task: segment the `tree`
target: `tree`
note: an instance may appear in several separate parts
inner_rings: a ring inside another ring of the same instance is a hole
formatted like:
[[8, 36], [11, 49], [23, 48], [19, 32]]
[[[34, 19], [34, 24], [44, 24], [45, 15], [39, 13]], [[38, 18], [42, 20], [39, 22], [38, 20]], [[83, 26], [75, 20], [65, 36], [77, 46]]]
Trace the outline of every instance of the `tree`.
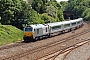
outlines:
[[47, 13], [43, 13], [41, 16], [41, 19], [45, 21], [43, 22], [46, 23], [55, 22], [55, 19], [53, 17], [49, 16], [48, 15]]
[[[78, 18], [83, 16], [83, 18], [85, 18], [84, 14], [89, 7], [90, 9], [90, 1], [88, 0], [69, 0], [66, 5], [63, 1], [62, 4], [61, 2], [62, 6], [66, 7], [63, 9], [67, 11], [71, 11], [75, 14], [75, 18]], [[82, 16], [82, 14], [83, 14], [83, 15]], [[88, 15], [89, 17], [89, 14]], [[86, 14], [86, 16], [87, 16], [87, 15]]]
[[25, 21], [26, 18], [27, 20], [27, 16], [30, 16], [28, 14], [30, 9], [28, 8], [30, 8], [28, 4], [22, 0], [0, 0], [0, 12], [1, 10], [0, 15], [2, 19], [1, 20], [2, 25], [3, 24], [9, 24], [17, 27], [21, 29], [23, 28], [22, 25]]
[[15, 20], [16, 18], [16, 16], [17, 18], [21, 10], [21, 5], [20, 0], [0, 0], [0, 15], [2, 19], [1, 18], [1, 23], [4, 24], [10, 24], [12, 20]]
[[[35, 11], [33, 9], [31, 12], [30, 19], [32, 23], [31, 24], [37, 24], [44, 23], [44, 20], [41, 20], [41, 15]], [[30, 24], [30, 20], [29, 22], [28, 20], [28, 24]]]
[[41, 1], [43, 0], [33, 0], [32, 4], [32, 8], [39, 13], [44, 13], [46, 9], [46, 5], [44, 4], [48, 1], [46, 0]]
[[56, 18], [57, 14], [56, 16], [57, 12], [57, 11], [54, 6], [47, 6], [47, 10], [45, 11], [49, 14], [48, 15], [54, 18]]
[[60, 2], [63, 12], [64, 10], [65, 12], [68, 8], [68, 2], [64, 1]]
[[[0, 0], [0, 15], [2, 19], [1, 18], [1, 23], [4, 24], [10, 24], [10, 20], [13, 18], [14, 14], [13, 10], [11, 9], [15, 8], [13, 6], [13, 1], [11, 0]], [[12, 6], [12, 7], [11, 8], [11, 6]]]
[[55, 0], [49, 0], [52, 2], [58, 2]]
[[57, 21], [63, 21], [64, 20], [62, 10], [58, 10], [57, 15], [57, 16], [59, 20]]
[[21, 29], [23, 29], [23, 28], [26, 24], [30, 25], [31, 24], [36, 24], [45, 23], [47, 21], [55, 22], [58, 20], [56, 19], [61, 20], [62, 20], [63, 16], [62, 18], [63, 13], [62, 15], [63, 11], [62, 13], [61, 9], [62, 11], [61, 6], [60, 4], [55, 1], [57, 0], [50, 0], [52, 1], [46, 0], [33, 0], [32, 2], [28, 3], [22, 0], [0, 0], [0, 13], [1, 21], [0, 19], [1, 24], [7, 24], [15, 26]]
[[90, 20], [90, 8], [88, 8], [83, 12], [82, 17], [86, 20]]

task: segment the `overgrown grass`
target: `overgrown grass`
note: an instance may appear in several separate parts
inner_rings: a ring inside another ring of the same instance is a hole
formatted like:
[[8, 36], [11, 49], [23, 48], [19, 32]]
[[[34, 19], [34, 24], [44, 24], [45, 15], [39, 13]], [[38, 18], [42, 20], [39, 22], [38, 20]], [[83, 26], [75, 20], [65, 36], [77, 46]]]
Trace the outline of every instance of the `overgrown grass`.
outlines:
[[0, 25], [0, 45], [6, 44], [18, 41], [22, 40], [23, 35], [23, 31], [22, 31], [19, 29], [13, 26], [9, 25]]

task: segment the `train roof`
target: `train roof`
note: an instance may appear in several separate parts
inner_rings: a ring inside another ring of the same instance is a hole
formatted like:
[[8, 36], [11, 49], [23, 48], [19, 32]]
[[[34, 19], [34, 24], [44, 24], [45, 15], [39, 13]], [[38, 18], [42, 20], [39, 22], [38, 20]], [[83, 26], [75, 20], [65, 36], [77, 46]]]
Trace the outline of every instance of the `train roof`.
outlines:
[[70, 23], [73, 23], [79, 21], [77, 20], [71, 20]]
[[[29, 25], [30, 26], [34, 28], [35, 29], [39, 28], [48, 27], [48, 25], [52, 27], [55, 26], [59, 26], [63, 24], [68, 24], [79, 21], [84, 20], [81, 18], [76, 19], [67, 21], [57, 22], [45, 24], [41, 24]], [[27, 26], [26, 25], [26, 27], [27, 27]]]
[[[46, 24], [37, 24], [33, 25], [28, 25], [30, 26], [34, 28], [34, 29], [46, 27], [49, 25]], [[27, 27], [28, 27], [28, 26], [27, 25]]]
[[61, 23], [66, 24], [70, 24], [71, 19], [70, 21], [64, 21]]
[[63, 21], [63, 24], [66, 24], [75, 22], [83, 20], [82, 18], [80, 18], [76, 19], [67, 21]]
[[48, 23], [49, 26], [53, 27], [54, 26], [58, 26], [64, 24], [69, 24], [75, 22], [83, 20], [81, 19], [83, 18], [80, 18], [76, 19], [67, 21], [57, 22], [52, 23]]
[[57, 26], [62, 25], [62, 22], [57, 22], [53, 23], [48, 23], [49, 26], [54, 27], [52, 26]]

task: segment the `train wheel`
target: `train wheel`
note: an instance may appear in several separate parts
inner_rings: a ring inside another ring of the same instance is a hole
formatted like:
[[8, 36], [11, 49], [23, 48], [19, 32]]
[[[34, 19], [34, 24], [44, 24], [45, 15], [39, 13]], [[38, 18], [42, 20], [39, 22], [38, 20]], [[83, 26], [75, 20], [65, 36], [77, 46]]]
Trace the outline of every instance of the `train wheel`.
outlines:
[[51, 34], [48, 34], [48, 38], [52, 37], [51, 36]]

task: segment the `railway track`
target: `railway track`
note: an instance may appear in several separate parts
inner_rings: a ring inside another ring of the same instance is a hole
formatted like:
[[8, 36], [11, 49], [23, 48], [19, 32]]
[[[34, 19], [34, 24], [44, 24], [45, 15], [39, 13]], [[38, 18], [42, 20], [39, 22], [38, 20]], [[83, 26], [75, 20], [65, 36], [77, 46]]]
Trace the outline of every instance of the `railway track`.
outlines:
[[22, 41], [21, 41], [19, 42], [18, 42], [6, 45], [0, 47], [0, 50], [8, 49], [11, 48], [23, 45], [24, 45], [26, 44]]
[[[80, 36], [81, 36], [89, 32], [90, 32], [90, 30], [85, 30], [81, 32], [70, 37], [68, 37], [59, 41], [54, 42], [43, 46], [39, 47], [29, 50], [25, 51], [26, 52], [21, 52], [21, 53], [16, 55], [5, 58], [2, 60], [12, 60], [19, 59], [26, 56], [30, 55], [30, 59], [32, 60], [36, 60], [40, 59], [44, 57], [52, 54], [63, 49], [66, 49], [66, 47], [72, 47], [70, 46], [72, 45], [68, 46], [63, 47], [63, 46], [58, 49], [57, 48], [54, 52], [48, 53], [47, 52], [46, 55], [42, 55], [44, 54], [45, 54], [44, 52], [45, 49], [47, 51], [48, 48], [51, 48], [52, 50], [53, 47], [58, 45], [59, 47], [60, 45], [60, 44], [70, 41], [72, 41], [72, 39], [77, 37]], [[37, 53], [40, 53], [41, 55], [38, 55], [37, 57]], [[84, 41], [83, 38], [82, 41]], [[76, 44], [75, 42], [74, 44]], [[81, 42], [81, 41], [80, 40], [80, 42]], [[43, 52], [40, 52], [41, 51]]]
[[[58, 53], [45, 59], [43, 60], [51, 60], [49, 59], [55, 60], [59, 55], [64, 53], [67, 52], [69, 52], [64, 56], [63, 60], [65, 60], [66, 56], [73, 50], [89, 42], [90, 42], [90, 38], [86, 39], [85, 40], [85, 41], [80, 42], [68, 47], [59, 51], [57, 51]], [[89, 58], [87, 59], [89, 60]]]
[[90, 56], [89, 58], [86, 60], [90, 60]]

